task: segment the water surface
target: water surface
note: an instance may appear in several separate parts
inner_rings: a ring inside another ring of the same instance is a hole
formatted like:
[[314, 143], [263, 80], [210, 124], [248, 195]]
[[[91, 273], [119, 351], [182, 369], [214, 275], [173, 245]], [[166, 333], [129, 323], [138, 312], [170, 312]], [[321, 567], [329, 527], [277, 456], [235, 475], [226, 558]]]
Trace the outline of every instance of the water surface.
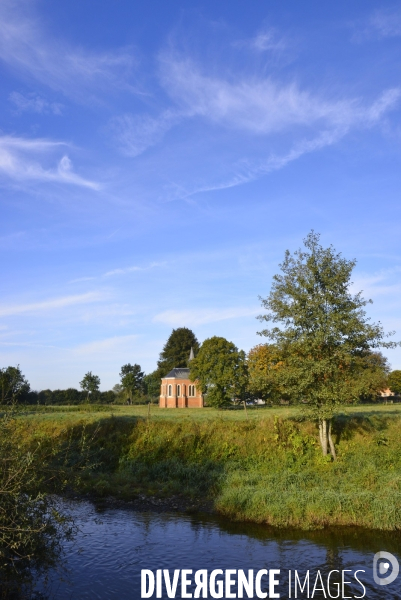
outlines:
[[[214, 569], [255, 569], [280, 569], [280, 598], [288, 598], [288, 572], [296, 569], [303, 578], [309, 568], [312, 588], [317, 570], [321, 571], [323, 582], [327, 581], [327, 574], [334, 569], [365, 570], [359, 576], [366, 589], [365, 599], [395, 599], [401, 597], [401, 574], [393, 584], [378, 587], [373, 581], [372, 568], [374, 554], [381, 550], [389, 551], [400, 559], [401, 539], [399, 535], [364, 531], [355, 529], [325, 530], [314, 532], [293, 532], [269, 529], [263, 526], [231, 523], [221, 519], [198, 515], [194, 516], [148, 512], [138, 512], [127, 509], [97, 509], [89, 502], [70, 502], [63, 507], [73, 515], [80, 530], [75, 540], [65, 544], [64, 568], [51, 573], [47, 593], [58, 600], [77, 599], [141, 599], [140, 584], [141, 569], [169, 569], [172, 577], [174, 569], [206, 569], [210, 572]], [[345, 587], [347, 597], [362, 596], [363, 590], [350, 573], [353, 583]], [[325, 598], [323, 591], [316, 591], [313, 598]], [[337, 591], [333, 587], [330, 591], [334, 597]], [[163, 585], [163, 598], [168, 598]], [[308, 595], [298, 593], [298, 599]], [[176, 598], [182, 597], [178, 590]]]

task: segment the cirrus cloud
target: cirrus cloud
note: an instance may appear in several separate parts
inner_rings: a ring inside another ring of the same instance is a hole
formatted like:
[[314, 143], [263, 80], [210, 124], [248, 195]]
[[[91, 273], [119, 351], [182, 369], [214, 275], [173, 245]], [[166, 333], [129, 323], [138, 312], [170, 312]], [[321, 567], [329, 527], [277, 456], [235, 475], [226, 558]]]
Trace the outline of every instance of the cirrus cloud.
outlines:
[[40, 301], [32, 303], [4, 305], [0, 305], [0, 316], [9, 316], [18, 315], [26, 313], [33, 314], [44, 311], [63, 308], [75, 305], [97, 302], [105, 299], [105, 295], [100, 292], [90, 292], [78, 295], [72, 295]]
[[39, 155], [46, 159], [49, 155], [53, 156], [56, 151], [68, 146], [66, 143], [62, 142], [43, 139], [32, 139], [5, 135], [0, 137], [0, 173], [16, 181], [20, 184], [25, 181], [34, 180], [32, 181], [54, 182], [77, 185], [95, 190], [100, 190], [100, 184], [82, 177], [74, 172], [70, 158], [65, 154], [59, 159], [56, 167], [45, 168], [38, 160]]
[[159, 322], [173, 327], [186, 325], [195, 326], [203, 324], [221, 321], [229, 319], [235, 319], [250, 316], [255, 316], [260, 313], [260, 308], [238, 307], [230, 308], [203, 309], [179, 310], [167, 310], [156, 315], [153, 319], [154, 322]]

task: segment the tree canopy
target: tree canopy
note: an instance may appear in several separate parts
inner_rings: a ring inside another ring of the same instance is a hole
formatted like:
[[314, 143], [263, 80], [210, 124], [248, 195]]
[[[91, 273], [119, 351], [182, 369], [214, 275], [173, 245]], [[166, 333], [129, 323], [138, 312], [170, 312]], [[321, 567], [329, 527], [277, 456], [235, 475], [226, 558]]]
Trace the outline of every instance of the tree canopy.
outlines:
[[159, 372], [160, 371], [156, 370], [144, 376], [144, 380], [145, 392], [151, 400], [155, 400], [159, 398], [160, 394], [160, 385], [161, 385]]
[[162, 377], [175, 367], [179, 368], [188, 367], [188, 361], [191, 348], [193, 348], [196, 357], [196, 355], [199, 349], [199, 343], [194, 333], [189, 329], [185, 327], [181, 327], [173, 330], [164, 346], [157, 364], [159, 376]]
[[265, 400], [274, 400], [285, 397], [285, 392], [281, 389], [278, 375], [278, 371], [284, 366], [276, 347], [272, 344], [259, 344], [250, 350], [248, 354], [247, 360], [249, 375], [249, 391], [251, 396]]
[[89, 400], [90, 393], [94, 394], [94, 393], [99, 391], [100, 383], [100, 378], [91, 372], [87, 372], [84, 377], [82, 381], [80, 382], [80, 386], [82, 390], [87, 392], [87, 399]]
[[222, 337], [215, 336], [204, 341], [197, 355], [190, 363], [190, 379], [197, 382], [201, 389], [202, 393], [207, 393], [207, 404], [213, 406], [222, 406], [234, 398], [240, 398], [244, 396], [248, 380], [248, 374], [245, 353], [241, 351], [231, 342]]
[[397, 395], [401, 395], [401, 370], [395, 370], [391, 371], [388, 377], [388, 381], [387, 382], [388, 386], [393, 393]]
[[122, 366], [120, 371], [121, 385], [124, 390], [128, 396], [131, 403], [132, 403], [134, 396], [137, 396], [143, 393], [144, 389], [144, 373], [141, 369], [140, 365], [136, 364], [132, 365], [129, 363]]
[[286, 367], [279, 370], [279, 381], [291, 398], [303, 401], [309, 410], [319, 421], [323, 454], [327, 454], [327, 438], [334, 457], [335, 453], [330, 434], [330, 420], [338, 406], [356, 401], [365, 394], [372, 393], [372, 380], [378, 381], [377, 375], [380, 361], [374, 359], [373, 354], [378, 347], [392, 348], [398, 344], [386, 340], [387, 336], [380, 323], [370, 323], [364, 308], [371, 301], [364, 300], [360, 292], [354, 295], [350, 292], [351, 274], [357, 261], [344, 259], [333, 247], [324, 248], [319, 244], [320, 236], [311, 230], [304, 242], [304, 248], [292, 254], [287, 250], [280, 266], [282, 273], [275, 275], [269, 296], [265, 299], [261, 298], [262, 304], [269, 313], [259, 316], [260, 320], [280, 325], [262, 330], [260, 334], [268, 337], [275, 345]]
[[2, 404], [13, 403], [17, 401], [20, 396], [29, 392], [30, 386], [27, 380], [21, 371], [19, 365], [16, 367], [9, 366], [9, 367], [0, 369], [0, 403]]

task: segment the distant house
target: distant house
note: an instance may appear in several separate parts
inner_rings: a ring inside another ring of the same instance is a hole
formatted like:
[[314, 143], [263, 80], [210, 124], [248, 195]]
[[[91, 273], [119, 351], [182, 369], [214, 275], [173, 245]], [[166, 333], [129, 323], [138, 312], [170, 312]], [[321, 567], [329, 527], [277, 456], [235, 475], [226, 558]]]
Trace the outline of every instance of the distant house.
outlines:
[[[196, 386], [189, 378], [190, 368], [173, 368], [166, 376], [161, 379], [161, 390], [159, 404], [160, 408], [203, 408], [204, 404], [202, 393], [198, 390]], [[194, 358], [193, 350], [191, 349], [189, 360]]]
[[392, 392], [388, 387], [387, 389], [380, 391], [380, 396], [385, 398], [388, 397], [395, 396], [394, 392]]
[[379, 394], [378, 399], [382, 399], [385, 404], [386, 403], [390, 402], [391, 403], [400, 401], [400, 398], [396, 396], [397, 395], [388, 388], [384, 389], [384, 390], [380, 391], [380, 396]]

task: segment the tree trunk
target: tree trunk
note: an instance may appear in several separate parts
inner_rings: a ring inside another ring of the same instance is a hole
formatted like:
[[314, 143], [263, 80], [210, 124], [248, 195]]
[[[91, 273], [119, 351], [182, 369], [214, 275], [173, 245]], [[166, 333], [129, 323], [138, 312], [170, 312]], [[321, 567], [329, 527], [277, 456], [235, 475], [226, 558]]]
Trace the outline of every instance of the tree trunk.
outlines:
[[327, 420], [325, 419], [320, 419], [319, 422], [319, 427], [320, 441], [322, 449], [323, 456], [326, 456], [328, 452], [327, 433]]
[[336, 461], [336, 453], [334, 443], [332, 439], [331, 432], [332, 425], [332, 421], [330, 418], [329, 422], [328, 433], [328, 439], [330, 450], [334, 461], [335, 459]]
[[336, 453], [334, 443], [331, 434], [332, 423], [331, 419], [319, 419], [319, 435], [322, 451], [323, 456], [327, 456], [329, 452], [335, 461], [336, 459]]
[[319, 419], [319, 435], [320, 443], [323, 451], [323, 428], [322, 421], [323, 420]]

